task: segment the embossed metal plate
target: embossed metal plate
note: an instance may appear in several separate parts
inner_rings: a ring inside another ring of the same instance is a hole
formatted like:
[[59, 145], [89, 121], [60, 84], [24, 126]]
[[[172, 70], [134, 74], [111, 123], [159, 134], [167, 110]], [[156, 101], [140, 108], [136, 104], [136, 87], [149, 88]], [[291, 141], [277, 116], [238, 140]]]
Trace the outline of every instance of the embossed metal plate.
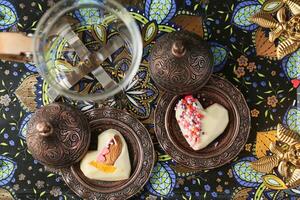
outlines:
[[85, 199], [99, 199], [103, 200], [110, 199], [108, 200], [117, 199], [125, 199], [129, 198], [141, 190], [149, 178], [155, 162], [155, 153], [153, 144], [150, 136], [146, 128], [135, 118], [126, 112], [120, 110], [108, 108], [102, 109], [94, 109], [85, 113], [91, 127], [92, 134], [91, 137], [90, 150], [95, 150], [97, 146], [96, 142], [99, 133], [112, 128], [118, 130], [123, 136], [127, 143], [128, 147], [131, 164], [131, 175], [129, 179], [122, 181], [98, 181], [89, 179], [83, 175], [83, 174], [78, 163], [68, 168], [61, 169], [61, 171], [63, 178], [66, 183], [76, 194]]
[[229, 162], [236, 157], [243, 148], [247, 140], [251, 126], [249, 109], [245, 100], [241, 92], [228, 81], [217, 76], [213, 75], [205, 86], [200, 91], [193, 94], [200, 102], [204, 108], [208, 107], [214, 103], [218, 103], [224, 106], [229, 112], [229, 123], [225, 131], [215, 140], [204, 149], [197, 151], [193, 150], [186, 141], [182, 134], [175, 117], [175, 106], [182, 96], [177, 96], [167, 93], [163, 94], [158, 103], [155, 113], [155, 132], [158, 140], [163, 149], [178, 163], [190, 168], [201, 170], [219, 167]]

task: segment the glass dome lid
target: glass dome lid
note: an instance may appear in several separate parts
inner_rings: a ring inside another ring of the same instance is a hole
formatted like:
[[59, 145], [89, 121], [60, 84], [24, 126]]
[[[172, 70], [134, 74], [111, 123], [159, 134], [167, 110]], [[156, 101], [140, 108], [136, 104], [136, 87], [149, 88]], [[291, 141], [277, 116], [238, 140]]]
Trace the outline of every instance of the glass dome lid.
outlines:
[[65, 0], [56, 4], [44, 14], [38, 24], [34, 39], [34, 61], [38, 67], [38, 71], [49, 85], [48, 94], [49, 98], [53, 100], [60, 96], [68, 97], [75, 100], [90, 101], [95, 101], [104, 100], [115, 95], [128, 85], [135, 75], [139, 67], [142, 56], [142, 41], [138, 26], [127, 10], [118, 3], [112, 0], [105, 0], [101, 1], [91, 0]]

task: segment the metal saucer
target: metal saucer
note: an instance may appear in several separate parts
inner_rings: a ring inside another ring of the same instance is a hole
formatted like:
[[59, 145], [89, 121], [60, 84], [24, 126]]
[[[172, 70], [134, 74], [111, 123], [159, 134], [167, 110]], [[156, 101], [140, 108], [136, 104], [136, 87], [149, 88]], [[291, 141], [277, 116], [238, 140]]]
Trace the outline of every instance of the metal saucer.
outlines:
[[75, 164], [70, 167], [62, 169], [61, 172], [64, 180], [69, 187], [80, 197], [86, 199], [99, 199], [103, 200], [108, 199], [126, 199], [131, 197], [140, 191], [149, 179], [155, 160], [155, 153], [153, 144], [150, 136], [147, 130], [142, 123], [126, 112], [121, 110], [107, 108], [102, 109], [94, 109], [85, 113], [90, 125], [92, 134], [91, 137], [90, 150], [95, 150], [97, 145], [97, 137], [99, 133], [111, 128], [118, 130], [123, 136], [127, 143], [131, 162], [131, 175], [129, 179], [122, 181], [98, 181], [89, 179], [85, 177], [80, 169], [80, 163]]
[[183, 97], [179, 95], [175, 96], [169, 93], [164, 93], [158, 103], [155, 113], [155, 132], [158, 140], [162, 148], [177, 162], [189, 168], [200, 170], [210, 169], [219, 167], [229, 162], [236, 157], [243, 148], [247, 140], [251, 126], [249, 109], [245, 100], [241, 92], [233, 85], [228, 81], [217, 76], [213, 75], [205, 86], [200, 89], [200, 91], [193, 93], [193, 96], [197, 98], [203, 106], [205, 108], [214, 103], [218, 103], [224, 106], [229, 111], [229, 123], [225, 131], [207, 147], [198, 151], [193, 150], [189, 145], [183, 136], [175, 117], [175, 106], [179, 100]]

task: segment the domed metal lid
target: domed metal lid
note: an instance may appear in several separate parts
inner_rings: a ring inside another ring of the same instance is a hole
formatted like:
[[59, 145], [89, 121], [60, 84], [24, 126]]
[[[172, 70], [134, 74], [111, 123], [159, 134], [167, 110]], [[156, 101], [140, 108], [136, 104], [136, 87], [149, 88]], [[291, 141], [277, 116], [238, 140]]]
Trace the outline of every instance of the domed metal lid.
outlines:
[[57, 103], [54, 103], [43, 107], [36, 111], [29, 122], [26, 139], [29, 151], [31, 152], [33, 157], [46, 166], [60, 168], [69, 166], [81, 160], [81, 159], [85, 154], [87, 152], [91, 137], [90, 130], [87, 120], [81, 112], [72, 107]]
[[152, 78], [157, 85], [162, 89], [168, 92], [176, 94], [184, 94], [193, 92], [198, 90], [208, 82], [213, 70], [213, 58], [209, 44], [196, 34], [186, 31], [179, 31], [166, 34], [159, 39], [152, 50], [150, 57], [150, 70]]

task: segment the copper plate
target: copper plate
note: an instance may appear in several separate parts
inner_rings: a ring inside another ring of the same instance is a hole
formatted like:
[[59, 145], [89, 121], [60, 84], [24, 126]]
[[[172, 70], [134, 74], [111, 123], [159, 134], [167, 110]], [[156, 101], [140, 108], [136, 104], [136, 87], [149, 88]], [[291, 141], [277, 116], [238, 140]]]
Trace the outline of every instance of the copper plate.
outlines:
[[141, 190], [149, 178], [153, 168], [155, 160], [155, 153], [153, 143], [147, 130], [142, 123], [129, 114], [121, 110], [107, 108], [103, 109], [94, 109], [85, 113], [91, 127], [92, 136], [91, 137], [90, 150], [95, 150], [97, 147], [97, 138], [100, 133], [111, 128], [118, 130], [123, 136], [127, 143], [128, 147], [131, 164], [131, 175], [129, 179], [122, 181], [97, 181], [89, 179], [83, 175], [78, 163], [68, 168], [65, 168], [61, 170], [63, 178], [68, 186], [79, 196], [85, 199], [99, 199], [103, 200], [108, 199], [125, 199], [129, 198]]
[[175, 106], [182, 96], [177, 96], [167, 93], [164, 94], [159, 101], [155, 113], [155, 130], [158, 141], [164, 150], [178, 163], [190, 168], [201, 170], [219, 167], [229, 162], [236, 157], [243, 148], [247, 140], [251, 126], [249, 109], [243, 96], [237, 88], [228, 81], [217, 76], [213, 75], [205, 86], [198, 92], [193, 94], [194, 97], [198, 99], [205, 109], [207, 107], [214, 103], [218, 103], [222, 105], [228, 110], [230, 122], [223, 134], [221, 135], [208, 146], [202, 150], [196, 151], [193, 150], [186, 141], [181, 132], [175, 117]]

